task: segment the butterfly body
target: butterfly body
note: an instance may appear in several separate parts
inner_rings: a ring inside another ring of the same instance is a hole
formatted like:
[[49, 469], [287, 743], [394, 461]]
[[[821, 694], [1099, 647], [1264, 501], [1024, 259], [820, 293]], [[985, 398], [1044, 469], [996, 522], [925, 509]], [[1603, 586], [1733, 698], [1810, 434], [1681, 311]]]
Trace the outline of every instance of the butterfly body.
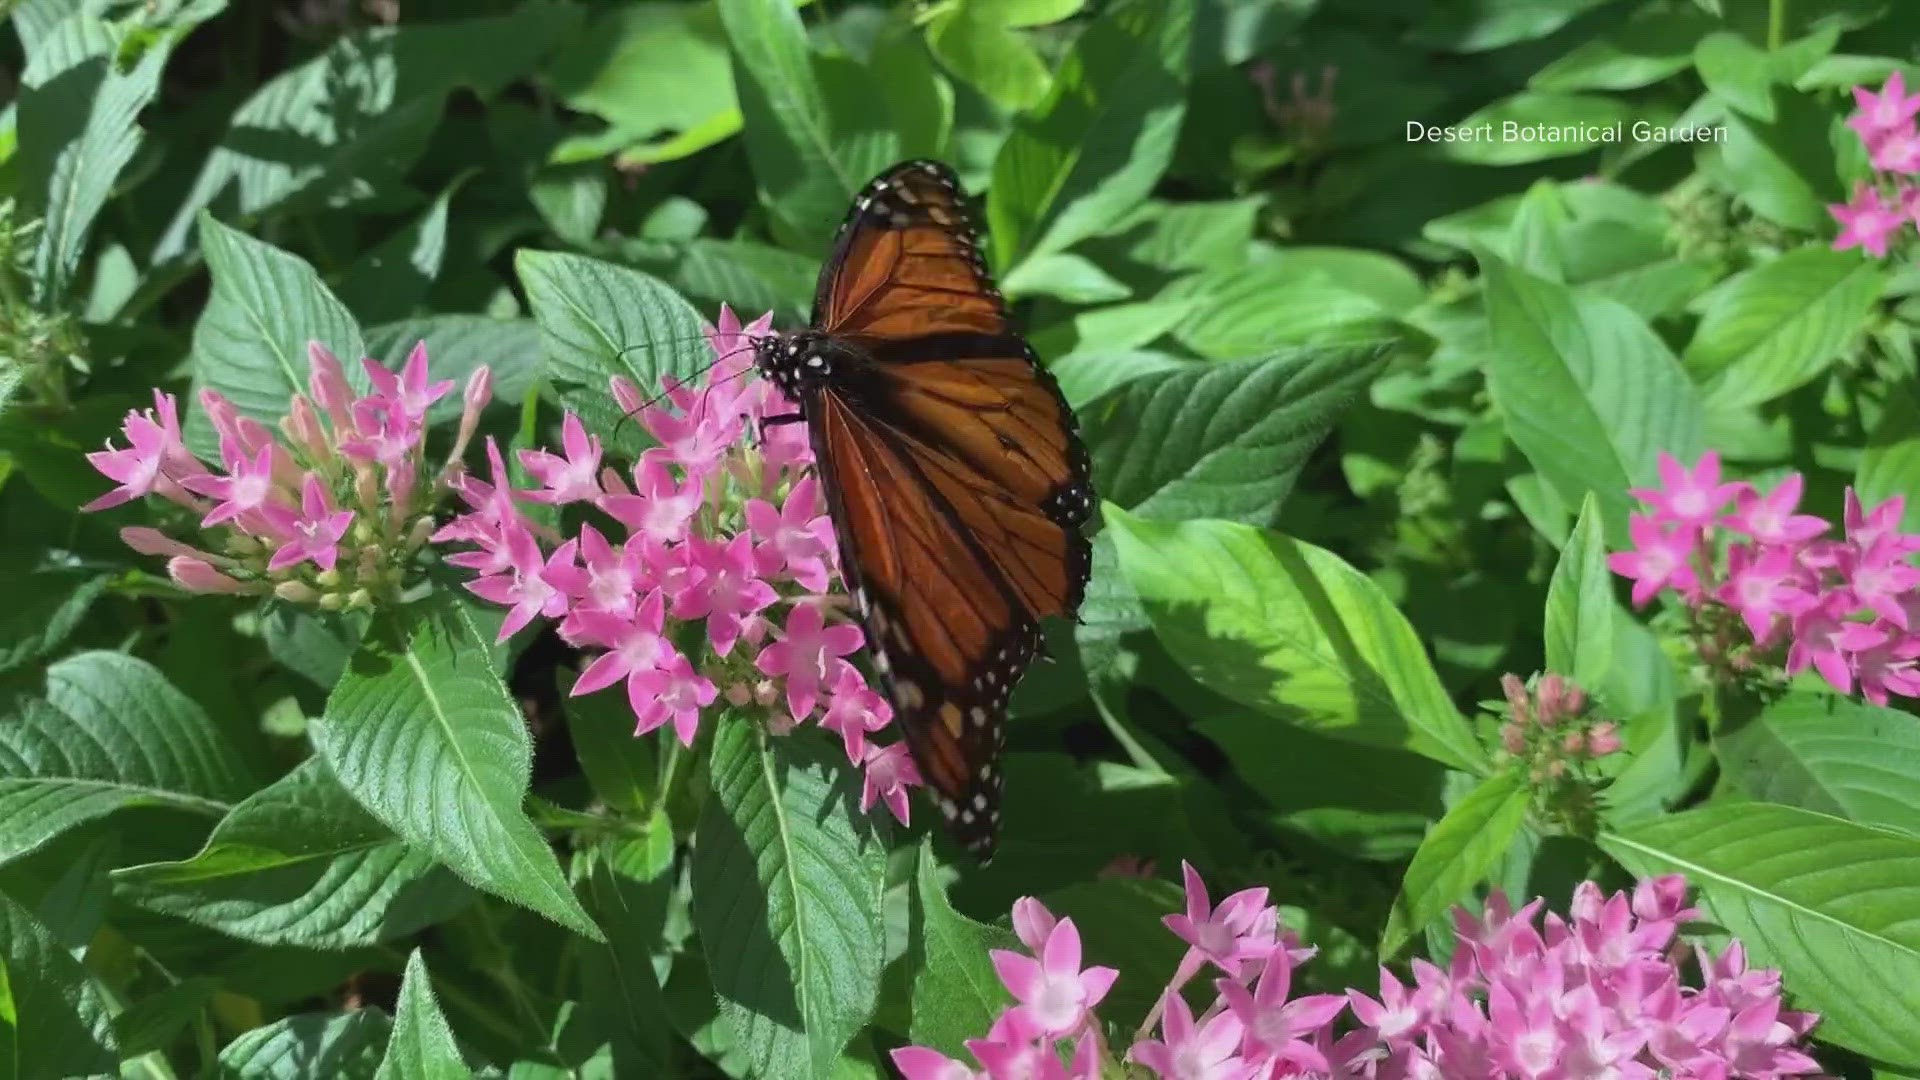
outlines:
[[894, 166], [857, 195], [820, 279], [810, 327], [757, 340], [754, 363], [764, 377], [797, 402], [807, 423], [841, 558], [871, 654], [918, 767], [954, 835], [983, 860], [993, 852], [1004, 780], [998, 764], [1010, 694], [1043, 646], [1040, 619], [1076, 613], [1090, 569], [1090, 546], [1079, 530], [1094, 508], [1089, 460], [1057, 385], [1009, 322], [1006, 306], [985, 268], [957, 181], [944, 165], [920, 160]]

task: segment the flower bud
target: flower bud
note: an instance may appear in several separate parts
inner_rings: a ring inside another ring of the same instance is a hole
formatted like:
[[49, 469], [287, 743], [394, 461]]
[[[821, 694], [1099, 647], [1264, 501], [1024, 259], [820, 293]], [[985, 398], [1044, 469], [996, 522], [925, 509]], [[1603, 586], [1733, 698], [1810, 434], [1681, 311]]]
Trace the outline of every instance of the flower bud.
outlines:
[[181, 587], [193, 592], [234, 594], [246, 591], [246, 586], [241, 582], [222, 573], [209, 563], [201, 559], [181, 555], [170, 559], [167, 565], [169, 576]]
[[373, 599], [370, 592], [364, 588], [353, 590], [346, 598], [345, 609], [350, 610], [361, 608], [369, 608], [373, 606]]
[[422, 517], [414, 522], [406, 538], [406, 545], [409, 550], [416, 550], [428, 543], [435, 530], [435, 521], [429, 517]]
[[337, 357], [318, 341], [310, 341], [308, 347], [310, 370], [309, 386], [313, 399], [327, 414], [335, 426], [336, 431], [346, 431], [351, 429], [348, 407], [354, 396], [346, 377], [344, 369]]
[[736, 707], [743, 707], [751, 703], [753, 699], [753, 693], [751, 687], [745, 683], [735, 683], [728, 686], [724, 693], [725, 700], [730, 704]]
[[318, 606], [327, 611], [340, 611], [344, 606], [345, 598], [341, 593], [331, 592], [319, 596]]
[[305, 394], [295, 394], [289, 413], [282, 423], [289, 441], [305, 450], [317, 464], [331, 461], [333, 457], [332, 443], [313, 408], [311, 401]]
[[1517, 756], [1525, 752], [1525, 741], [1523, 727], [1515, 722], [1509, 721], [1500, 727], [1500, 737], [1502, 745], [1508, 752]]
[[286, 580], [275, 586], [274, 593], [278, 598], [292, 603], [313, 604], [321, 595], [306, 583], [296, 580]]
[[321, 588], [330, 589], [337, 587], [342, 582], [342, 576], [337, 569], [324, 569], [316, 575], [315, 580]]
[[622, 412], [630, 415], [639, 411], [645, 404], [645, 400], [636, 386], [621, 376], [613, 376], [610, 381], [610, 389]]
[[1513, 719], [1523, 725], [1531, 721], [1531, 707], [1528, 692], [1523, 682], [1515, 674], [1507, 673], [1501, 677], [1501, 686]]
[[1604, 721], [1590, 728], [1586, 735], [1587, 748], [1589, 755], [1596, 758], [1606, 756], [1620, 751], [1623, 747], [1616, 724], [1611, 721]]
[[1563, 715], [1566, 683], [1558, 673], [1548, 672], [1540, 677], [1536, 686], [1537, 720], [1541, 727], [1550, 728], [1556, 726]]
[[156, 556], [167, 556], [182, 555], [210, 561], [211, 556], [150, 527], [128, 527], [120, 530], [120, 537], [127, 546], [140, 554]]
[[1585, 737], [1581, 731], [1568, 731], [1561, 739], [1561, 748], [1567, 754], [1574, 757], [1584, 756], [1586, 748]]

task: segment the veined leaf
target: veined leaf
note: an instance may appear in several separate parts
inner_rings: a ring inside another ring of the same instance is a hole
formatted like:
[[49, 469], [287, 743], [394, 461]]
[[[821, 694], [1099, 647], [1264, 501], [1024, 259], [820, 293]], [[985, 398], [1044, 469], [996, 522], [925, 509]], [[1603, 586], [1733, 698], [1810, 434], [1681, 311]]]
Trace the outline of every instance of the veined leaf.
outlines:
[[1609, 543], [1624, 543], [1629, 510], [1627, 488], [1654, 480], [1658, 452], [1665, 451], [1686, 462], [1696, 456], [1703, 442], [1704, 415], [1697, 395], [1678, 362], [1644, 322], [1617, 302], [1577, 295], [1563, 286], [1524, 274], [1495, 256], [1483, 254], [1489, 322], [1497, 347], [1488, 364], [1489, 387], [1514, 442], [1567, 506], [1579, 505], [1591, 492], [1596, 498]]
[[[317, 340], [349, 366], [351, 377], [360, 378], [357, 361], [365, 349], [354, 318], [304, 260], [219, 223], [209, 216], [201, 220], [201, 239], [214, 289], [194, 328], [193, 363], [196, 390], [218, 390], [243, 414], [271, 425], [287, 412], [293, 394], [305, 391], [309, 376], [308, 344]], [[188, 443], [205, 455], [215, 449], [211, 427], [196, 402], [187, 425]]]
[[22, 74], [18, 106], [19, 143], [16, 160], [25, 216], [42, 220], [42, 229], [32, 262], [35, 298], [40, 307], [51, 308], [65, 299], [77, 271], [88, 234], [119, 174], [142, 142], [137, 115], [154, 98], [171, 43], [150, 46], [123, 72], [115, 62], [119, 43], [108, 24], [88, 13], [78, 13], [55, 26], [32, 53]]
[[1752, 966], [1778, 966], [1797, 1006], [1821, 1013], [1820, 1038], [1905, 1069], [1920, 1068], [1920, 1031], [1910, 1021], [1920, 1007], [1920, 929], [1911, 915], [1920, 900], [1920, 839], [1790, 807], [1738, 801], [1656, 818], [1601, 836], [1600, 845], [1638, 875], [1682, 873], [1701, 894], [1709, 918], [1743, 941]]
[[1750, 721], [1719, 733], [1716, 742], [1720, 764], [1728, 779], [1751, 798], [1834, 815], [1863, 824], [1894, 829], [1920, 836], [1920, 726], [1910, 714], [1820, 692], [1796, 691], [1771, 704]]
[[696, 831], [692, 913], [726, 1024], [758, 1076], [829, 1078], [848, 1040], [867, 1022], [875, 1006], [885, 954], [881, 904], [887, 858], [876, 823], [855, 806], [854, 776], [837, 748], [819, 740], [768, 740], [750, 720], [724, 716], [715, 735], [710, 767], [712, 790]]
[[392, 1027], [385, 1014], [376, 1009], [361, 1009], [341, 1014], [301, 1013], [243, 1033], [223, 1049], [209, 1074], [210, 1080], [292, 1080], [296, 1077], [322, 1076], [338, 1080], [375, 1080]]
[[1184, 116], [1195, 6], [1193, 0], [1132, 0], [1112, 6], [1079, 37], [1057, 70], [1050, 93], [1034, 112], [1020, 119], [995, 160], [987, 206], [999, 266], [1010, 266], [1026, 256], [1061, 251], [1108, 228], [1146, 199], [1170, 162]]
[[516, 257], [516, 268], [541, 331], [548, 377], [560, 384], [564, 399], [605, 438], [611, 435], [620, 418], [608, 392], [608, 380], [617, 374], [630, 380], [645, 394], [658, 393], [664, 375], [686, 382], [715, 359], [699, 314], [669, 287], [647, 274], [586, 257], [557, 253], [521, 250]]
[[1864, 329], [1885, 285], [1885, 272], [1855, 251], [1840, 252], [1813, 246], [1793, 250], [1770, 262], [1744, 273], [1711, 292], [1711, 301], [1683, 358], [1689, 371], [1706, 382], [1706, 400], [1715, 407], [1736, 408], [1764, 403], [1818, 377]]
[[161, 674], [146, 662], [118, 653], [88, 651], [49, 668], [45, 699], [20, 699], [15, 714], [0, 722], [0, 864], [32, 852], [66, 831], [120, 809], [139, 806], [164, 807], [207, 816], [219, 815], [253, 786], [248, 768], [196, 704], [169, 685]]
[[913, 980], [911, 1041], [959, 1058], [964, 1052], [964, 1041], [978, 1037], [1012, 1002], [988, 956], [992, 949], [1019, 950], [1019, 943], [1010, 931], [969, 920], [951, 907], [938, 876], [930, 843], [923, 843], [917, 856], [913, 898], [914, 938], [920, 952]]
[[16, 1080], [57, 1080], [117, 1073], [118, 1056], [107, 1005], [87, 972], [29, 912], [7, 896], [0, 893], [0, 1050], [6, 1051], [7, 1076]]
[[1546, 606], [1544, 637], [1548, 670], [1570, 677], [1579, 687], [1591, 691], [1599, 689], [1611, 671], [1615, 632], [1613, 622], [1616, 605], [1598, 505], [1591, 493], [1583, 503], [1575, 525], [1562, 550], [1550, 582]]
[[[1888, 388], [1888, 398], [1875, 429], [1861, 452], [1853, 484], [1862, 502], [1871, 506], [1896, 495], [1907, 496], [1920, 490], [1920, 403], [1909, 388], [1896, 384]], [[1904, 532], [1920, 531], [1920, 498], [1907, 498], [1901, 523]]]
[[340, 275], [341, 301], [364, 322], [398, 319], [409, 316], [439, 275], [445, 254], [448, 212], [452, 197], [459, 186], [457, 182], [445, 188], [419, 217], [365, 252]]
[[457, 1080], [474, 1075], [464, 1062], [450, 1028], [435, 999], [422, 953], [416, 948], [409, 957], [385, 1053], [373, 1080]]
[[1413, 750], [1457, 769], [1478, 770], [1485, 760], [1469, 726], [1448, 697], [1411, 626], [1372, 581], [1330, 552], [1284, 536], [1228, 521], [1154, 522], [1107, 506], [1106, 515], [1124, 574], [1144, 604], [1158, 639], [1195, 680], [1225, 696], [1279, 720], [1349, 740]]
[[1519, 769], [1509, 768], [1486, 778], [1450, 808], [1445, 816], [1431, 829], [1412, 858], [1383, 934], [1379, 955], [1390, 958], [1456, 904], [1469, 897], [1473, 887], [1488, 876], [1519, 835], [1524, 824], [1530, 794]]
[[115, 872], [116, 891], [149, 910], [173, 915], [258, 943], [334, 949], [373, 944], [405, 937], [460, 910], [472, 896], [464, 885], [425, 854], [409, 848], [351, 798], [317, 756], [238, 804], [216, 827], [201, 851], [188, 860], [131, 867]]
[[376, 623], [328, 700], [325, 723], [316, 726], [315, 742], [346, 791], [409, 844], [428, 853], [474, 885], [529, 908], [597, 942], [603, 938], [567, 886], [553, 852], [521, 808], [530, 780], [530, 746], [524, 720], [491, 667], [488, 649], [457, 602], [442, 598], [407, 607]]

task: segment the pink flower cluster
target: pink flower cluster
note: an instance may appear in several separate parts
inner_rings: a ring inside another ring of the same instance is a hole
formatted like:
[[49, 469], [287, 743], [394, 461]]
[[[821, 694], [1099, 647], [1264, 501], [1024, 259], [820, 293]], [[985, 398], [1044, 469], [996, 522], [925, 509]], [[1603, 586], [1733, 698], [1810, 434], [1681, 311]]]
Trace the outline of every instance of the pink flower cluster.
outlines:
[[1891, 238], [1910, 222], [1920, 224], [1920, 190], [1906, 179], [1920, 174], [1920, 129], [1916, 129], [1915, 119], [1920, 113], [1920, 92], [1907, 94], [1902, 73], [1892, 72], [1879, 94], [1858, 87], [1852, 91], [1859, 109], [1846, 121], [1862, 138], [1878, 176], [1874, 182], [1859, 182], [1849, 203], [1832, 205], [1827, 209], [1843, 228], [1832, 245], [1836, 251], [1858, 247], [1879, 258], [1886, 255]]
[[1729, 634], [1735, 626], [1743, 628], [1756, 650], [1784, 649], [1787, 674], [1813, 669], [1843, 694], [1858, 691], [1871, 702], [1884, 705], [1891, 695], [1920, 698], [1920, 571], [1909, 560], [1920, 547], [1920, 537], [1899, 531], [1905, 504], [1899, 495], [1868, 509], [1850, 487], [1845, 496], [1844, 539], [1822, 539], [1831, 526], [1824, 519], [1796, 512], [1805, 482], [1792, 474], [1765, 494], [1747, 483], [1722, 483], [1718, 456], [1708, 452], [1691, 471], [1664, 453], [1660, 460], [1661, 487], [1633, 492], [1651, 511], [1629, 519], [1633, 549], [1609, 556], [1613, 571], [1634, 580], [1632, 602], [1641, 606], [1665, 589], [1677, 593], [1691, 609], [1703, 660], [1736, 672], [1752, 669], [1755, 657]]
[[[634, 385], [616, 376], [610, 387], [617, 403], [656, 439], [627, 476], [602, 463], [602, 445], [571, 412], [563, 418], [561, 451], [521, 450], [518, 461], [538, 487], [514, 490], [499, 448], [489, 439], [492, 481], [464, 477], [457, 488], [469, 510], [433, 535], [434, 542], [470, 545], [446, 561], [476, 572], [469, 590], [510, 610], [500, 633], [502, 641], [537, 618], [557, 621], [561, 638], [592, 656], [571, 691], [585, 695], [623, 682], [639, 735], [669, 724], [682, 744], [692, 746], [703, 710], [718, 702], [776, 710], [770, 727], [781, 732], [812, 718], [841, 737], [850, 761], [864, 769], [863, 810], [881, 800], [902, 824], [909, 820], [908, 790], [922, 782], [903, 741], [880, 746], [867, 740], [891, 721], [891, 707], [847, 658], [864, 644], [860, 628], [840, 617], [846, 597], [833, 591], [837, 548], [816, 477], [806, 428], [769, 383], [751, 378], [751, 340], [768, 332], [770, 315], [744, 327], [725, 307], [708, 338], [718, 357], [703, 386], [668, 384], [662, 401], [648, 404]], [[568, 536], [533, 521], [522, 504], [575, 507], [583, 522]], [[677, 644], [697, 638], [702, 645], [689, 656]]]
[[418, 345], [397, 375], [368, 357], [361, 361], [372, 391], [356, 396], [338, 359], [317, 342], [309, 345], [309, 394], [295, 394], [277, 432], [237, 411], [218, 391], [202, 390], [199, 400], [218, 436], [222, 470], [210, 470], [184, 448], [175, 398], [156, 390], [154, 410], [129, 412], [121, 429], [129, 445], [88, 454], [89, 462], [118, 486], [82, 508], [94, 512], [151, 495], [192, 510], [210, 550], [195, 547], [156, 528], [128, 527], [120, 535], [137, 552], [169, 557], [168, 572], [181, 587], [198, 592], [264, 594], [334, 610], [368, 606], [399, 594], [406, 570], [431, 533], [433, 510], [491, 395], [491, 372], [481, 366], [468, 381], [457, 441], [443, 471], [422, 483], [426, 410], [452, 389], [452, 382], [429, 383], [425, 345]]
[[1513, 673], [1502, 676], [1501, 684], [1507, 704], [1507, 718], [1499, 729], [1500, 753], [1522, 770], [1530, 787], [1533, 811], [1572, 835], [1591, 836], [1598, 825], [1599, 793], [1609, 782], [1593, 763], [1623, 749], [1617, 723], [1598, 716], [1584, 690], [1557, 673], [1549, 672], [1538, 676], [1530, 686]]
[[[1778, 972], [1750, 969], [1738, 941], [1719, 955], [1676, 947], [1677, 928], [1695, 916], [1679, 876], [1641, 881], [1631, 893], [1604, 894], [1590, 881], [1577, 888], [1568, 917], [1546, 912], [1538, 899], [1517, 911], [1496, 891], [1479, 913], [1455, 910], [1458, 945], [1447, 968], [1415, 960], [1411, 987], [1383, 967], [1377, 992], [1292, 996], [1293, 971], [1314, 954], [1281, 930], [1264, 888], [1243, 890], [1212, 906], [1196, 871], [1187, 866], [1187, 911], [1164, 920], [1189, 951], [1124, 1057], [1162, 1080], [1574, 1080], [1579, 1077], [1645, 1080], [1676, 1076], [1769, 1080], [1817, 1073], [1820, 1067], [1802, 1048], [1816, 1016], [1783, 1010]], [[892, 1060], [908, 1080], [1098, 1080], [1112, 1060], [1095, 1008], [1119, 976], [1112, 968], [1082, 966], [1081, 941], [1071, 919], [1056, 919], [1039, 901], [1025, 897], [1012, 908], [1015, 932], [1030, 954], [994, 951], [993, 964], [1014, 1001], [983, 1037], [966, 1043], [978, 1069], [921, 1046], [896, 1050]], [[1210, 1003], [1196, 1015], [1182, 989], [1208, 966], [1219, 973]]]

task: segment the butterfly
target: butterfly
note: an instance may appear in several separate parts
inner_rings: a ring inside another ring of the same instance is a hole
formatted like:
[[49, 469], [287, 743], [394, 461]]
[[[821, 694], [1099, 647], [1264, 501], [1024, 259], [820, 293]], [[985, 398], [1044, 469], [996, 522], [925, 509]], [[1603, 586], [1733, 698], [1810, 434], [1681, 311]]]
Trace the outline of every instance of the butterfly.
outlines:
[[820, 274], [809, 327], [756, 339], [753, 365], [801, 407], [840, 550], [840, 566], [851, 590], [872, 657], [918, 769], [955, 838], [984, 863], [996, 843], [1004, 778], [999, 765], [1009, 696], [1042, 648], [1041, 619], [1076, 614], [1090, 573], [1090, 545], [1080, 531], [1094, 508], [1089, 459], [1070, 407], [1026, 340], [1012, 328], [1006, 303], [987, 272], [959, 183], [946, 165], [921, 159], [894, 165], [857, 194]]

